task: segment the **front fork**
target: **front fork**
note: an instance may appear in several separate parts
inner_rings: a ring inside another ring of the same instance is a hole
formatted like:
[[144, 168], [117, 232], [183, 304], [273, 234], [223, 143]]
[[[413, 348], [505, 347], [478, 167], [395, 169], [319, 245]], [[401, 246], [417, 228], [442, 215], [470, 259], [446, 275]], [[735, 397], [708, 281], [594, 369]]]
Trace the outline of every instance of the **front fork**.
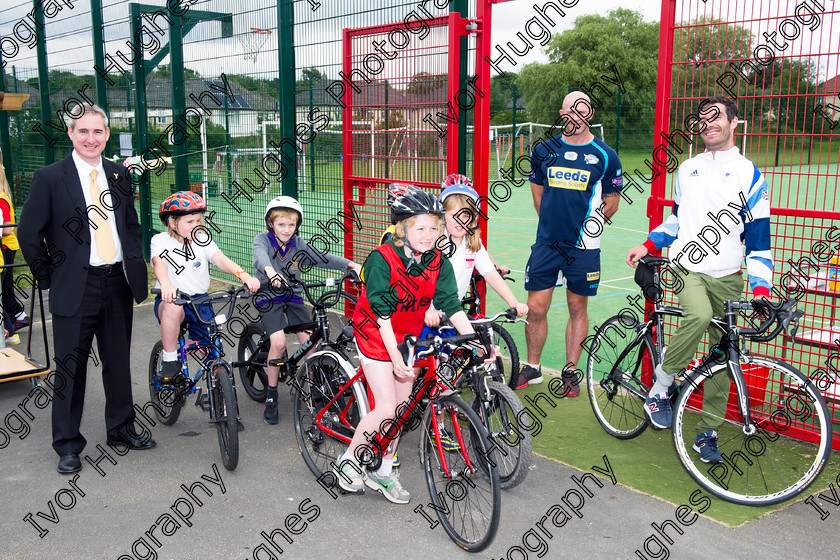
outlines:
[[747, 436], [756, 432], [757, 427], [753, 424], [749, 407], [749, 393], [741, 364], [748, 361], [748, 356], [739, 351], [739, 336], [736, 328], [730, 328], [718, 344], [712, 347], [709, 353], [695, 369], [702, 373], [708, 372], [705, 376], [708, 380], [716, 364], [725, 364], [732, 380], [735, 384], [737, 405], [739, 411], [744, 421], [743, 431]]

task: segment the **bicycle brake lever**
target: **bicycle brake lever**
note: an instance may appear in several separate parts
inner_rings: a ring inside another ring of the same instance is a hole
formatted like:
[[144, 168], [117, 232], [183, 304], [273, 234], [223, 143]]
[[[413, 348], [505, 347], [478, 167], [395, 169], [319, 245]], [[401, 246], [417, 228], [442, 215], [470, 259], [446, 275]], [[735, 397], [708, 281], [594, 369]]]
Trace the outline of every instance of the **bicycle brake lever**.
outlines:
[[799, 319], [804, 315], [804, 311], [800, 310], [796, 310], [791, 313], [782, 322], [782, 327], [785, 332], [788, 332], [788, 328], [792, 323], [793, 327], [789, 334], [791, 337], [795, 336], [798, 329], [799, 324]]

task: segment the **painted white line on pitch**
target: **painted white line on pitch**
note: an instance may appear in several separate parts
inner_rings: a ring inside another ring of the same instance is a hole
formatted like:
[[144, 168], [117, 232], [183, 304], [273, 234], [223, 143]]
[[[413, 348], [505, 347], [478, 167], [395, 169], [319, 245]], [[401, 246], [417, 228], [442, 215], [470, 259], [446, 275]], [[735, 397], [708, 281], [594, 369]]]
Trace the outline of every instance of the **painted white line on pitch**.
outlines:
[[605, 226], [608, 228], [624, 230], [634, 232], [645, 234], [648, 235], [649, 231], [633, 229], [610, 225]]
[[607, 282], [600, 282], [599, 284], [599, 288], [602, 287], [606, 287], [619, 290], [628, 291], [635, 291], [634, 289], [630, 288], [616, 286], [611, 284]]

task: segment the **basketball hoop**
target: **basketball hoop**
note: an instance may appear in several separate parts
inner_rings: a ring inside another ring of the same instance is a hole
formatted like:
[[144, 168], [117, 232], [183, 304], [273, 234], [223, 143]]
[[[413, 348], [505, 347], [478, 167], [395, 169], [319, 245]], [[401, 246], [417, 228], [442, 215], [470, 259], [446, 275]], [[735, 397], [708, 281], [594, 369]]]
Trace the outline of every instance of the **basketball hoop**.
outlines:
[[255, 63], [258, 55], [261, 48], [268, 39], [272, 32], [272, 30], [253, 27], [251, 27], [250, 31], [239, 36], [239, 40], [245, 52], [244, 59]]

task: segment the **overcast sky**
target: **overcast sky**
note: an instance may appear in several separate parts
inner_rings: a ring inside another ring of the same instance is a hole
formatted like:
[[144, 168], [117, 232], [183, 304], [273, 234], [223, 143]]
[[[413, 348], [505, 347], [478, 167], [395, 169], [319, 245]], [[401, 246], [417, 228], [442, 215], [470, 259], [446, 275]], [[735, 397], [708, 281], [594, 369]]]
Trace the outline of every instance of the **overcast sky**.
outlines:
[[[563, 9], [568, 14], [560, 21], [554, 20], [557, 25], [552, 30], [553, 34], [574, 28], [574, 19], [582, 15], [596, 13], [606, 16], [610, 11], [621, 7], [642, 13], [644, 21], [660, 22], [661, 0], [580, 0], [577, 5], [569, 9]], [[548, 2], [541, 0], [512, 0], [514, 1], [493, 5], [493, 14], [492, 36], [494, 44], [505, 44], [510, 41], [517, 45], [522, 44], [516, 37], [517, 31], [522, 31], [527, 21], [536, 15], [532, 5], [536, 4], [542, 6]], [[548, 61], [542, 48], [534, 48], [526, 56], [522, 57], [523, 63]], [[553, 15], [553, 9], [549, 14]]]
[[[760, 31], [775, 30], [777, 23], [802, 3], [822, 3], [829, 12], [834, 9], [836, 13], [823, 16], [813, 32], [803, 28], [802, 35], [778, 56], [794, 56], [799, 53], [840, 51], [840, 13], [836, 9], [838, 0], [764, 0], [757, 2], [746, 0], [680, 0], [677, 8], [691, 14], [684, 19], [715, 16], [728, 21], [750, 21], [767, 14], [782, 16], [753, 26], [752, 31], [759, 44], [765, 41], [758, 37]], [[185, 49], [187, 66], [204, 76], [217, 76], [219, 72], [276, 75], [277, 61], [276, 54], [262, 53], [257, 63], [242, 60], [241, 47], [236, 38], [219, 38], [219, 24], [201, 24], [190, 32]], [[50, 67], [85, 73], [91, 73], [90, 35], [77, 31], [90, 28], [90, 15], [81, 9], [69, 10], [65, 9], [58, 18], [47, 21]], [[303, 26], [299, 32], [298, 67], [319, 66], [333, 79], [340, 65], [341, 36], [332, 22], [339, 21], [347, 6], [340, 0], [321, 0], [318, 17], [328, 23]], [[660, 22], [661, 0], [580, 0], [571, 8], [563, 8], [567, 15], [560, 19], [552, 9], [549, 14], [556, 24], [549, 30], [554, 34], [573, 28], [575, 19], [583, 15], [596, 13], [605, 16], [612, 10], [621, 7], [640, 12], [645, 21]], [[560, 4], [560, 0], [514, 0], [493, 5], [492, 40], [493, 45], [522, 44], [515, 34], [525, 31], [527, 21], [536, 16], [535, 5]], [[239, 37], [251, 26], [273, 27], [276, 20], [276, 0], [240, 0], [234, 19], [234, 33]], [[125, 39], [128, 33], [126, 2], [122, 0], [103, 0], [105, 24], [104, 29], [107, 52], [113, 56], [118, 49], [126, 50]], [[10, 37], [13, 25], [31, 9], [31, 0], [1, 0], [7, 7], [0, 14], [0, 35]], [[24, 78], [35, 75], [35, 50], [22, 47], [18, 56], [8, 62], [18, 67]], [[528, 62], [548, 62], [542, 46], [536, 45], [528, 54], [519, 58], [516, 68], [505, 62], [503, 69], [517, 72]], [[834, 54], [820, 56], [820, 80], [837, 75], [840, 56]], [[356, 26], [382, 23], [383, 13], [371, 11], [355, 15]], [[222, 3], [201, 1], [197, 5], [202, 9], [221, 9]], [[306, 3], [298, 3], [297, 10], [306, 10]], [[80, 1], [73, 6], [86, 7]], [[417, 71], [429, 70], [418, 65]], [[160, 6], [165, 0], [154, 0]]]

